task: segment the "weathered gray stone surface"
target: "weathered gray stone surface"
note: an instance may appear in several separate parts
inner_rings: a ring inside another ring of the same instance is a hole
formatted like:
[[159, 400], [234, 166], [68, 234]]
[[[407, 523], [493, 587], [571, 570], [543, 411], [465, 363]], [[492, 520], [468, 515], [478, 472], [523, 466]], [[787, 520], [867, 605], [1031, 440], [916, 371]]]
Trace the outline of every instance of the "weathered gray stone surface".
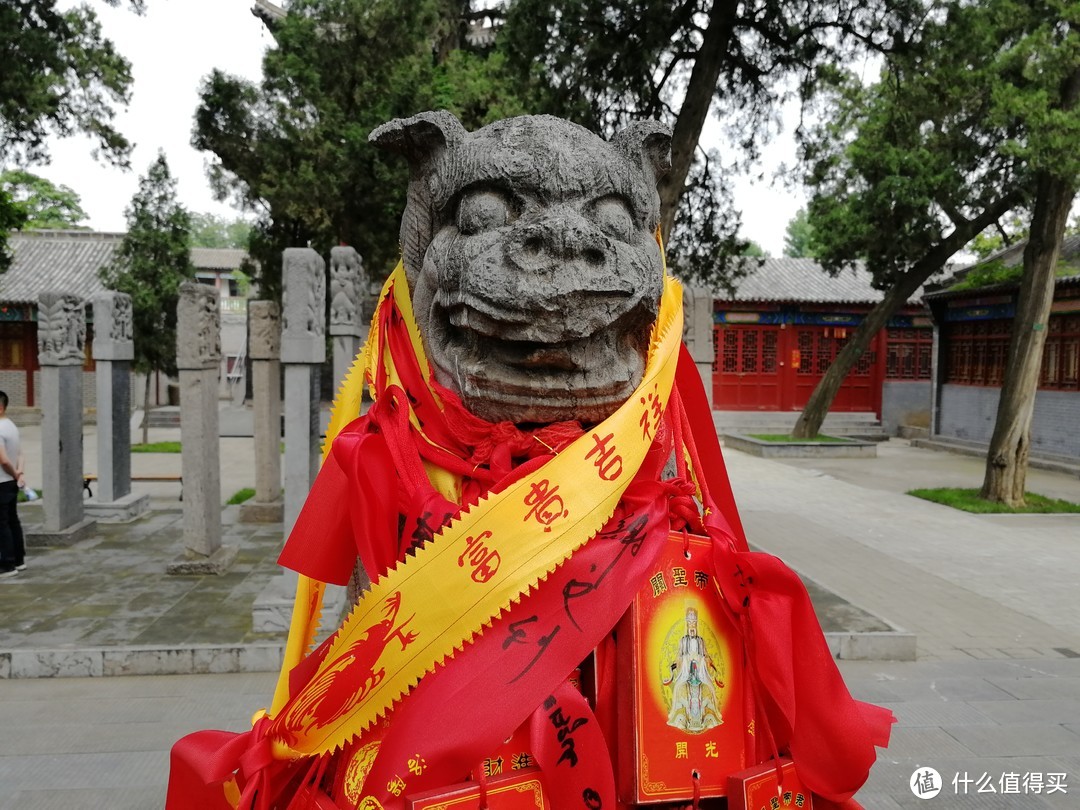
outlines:
[[181, 284], [179, 292], [177, 341], [177, 368], [183, 370], [217, 369], [221, 358], [220, 329], [220, 309], [218, 292], [210, 286], [188, 281]]
[[319, 254], [309, 248], [287, 248], [283, 256], [283, 299], [281, 359], [282, 363], [312, 363], [321, 364], [325, 359], [325, 326], [326, 264]]
[[85, 343], [86, 331], [84, 302], [75, 295], [53, 291], [47, 291], [40, 294], [38, 304], [38, 355], [40, 364], [44, 366], [83, 366], [85, 359]]
[[123, 293], [107, 291], [96, 294], [92, 300], [94, 317], [95, 331], [92, 349], [95, 361], [130, 361], [134, 359], [133, 314], [131, 297]]
[[362, 329], [362, 316], [361, 295], [367, 280], [360, 255], [354, 248], [347, 246], [336, 246], [331, 250], [330, 269], [330, 319], [329, 330], [331, 335], [346, 335], [360, 336]]
[[98, 485], [95, 499], [84, 505], [86, 512], [99, 520], [131, 520], [149, 509], [149, 495], [133, 495], [131, 491], [131, 362], [134, 356], [132, 303], [129, 295], [115, 292], [103, 292], [92, 298], [95, 332], [92, 349], [95, 362], [97, 430], [98, 434], [97, 467]]
[[367, 278], [360, 256], [354, 248], [346, 246], [338, 246], [331, 249], [330, 270], [330, 317], [329, 332], [332, 338], [334, 386], [340, 385], [356, 356], [364, 329], [363, 318], [362, 295], [367, 286]]
[[45, 493], [42, 506], [43, 518], [40, 528], [28, 527], [26, 541], [28, 545], [68, 545], [81, 539], [94, 526], [93, 521], [84, 519], [83, 504], [82, 368], [85, 358], [85, 314], [82, 300], [72, 295], [49, 291], [39, 296], [38, 349], [41, 366], [42, 440], [42, 487]]
[[[319, 469], [320, 449], [319, 405], [320, 401], [320, 368], [325, 359], [326, 264], [314, 250], [297, 248], [284, 251], [284, 309], [281, 351], [285, 380], [284, 422], [284, 498], [283, 521], [285, 537], [290, 533]], [[286, 571], [259, 594], [252, 609], [253, 627], [259, 632], [276, 631], [287, 627], [297, 580], [296, 572]]]
[[714, 323], [712, 290], [700, 287], [684, 286], [683, 302], [684, 306], [684, 342], [699, 372], [708, 401], [711, 407], [713, 392], [713, 374], [712, 369], [715, 351], [713, 340]]
[[283, 519], [281, 468], [281, 373], [280, 356], [281, 334], [279, 309], [277, 303], [266, 301], [254, 301], [249, 304], [249, 352], [252, 359], [255, 466], [255, 498], [241, 506], [240, 517], [244, 522], [276, 523]]
[[425, 347], [439, 382], [458, 392], [469, 410], [491, 421], [544, 422], [575, 418], [593, 422], [607, 416], [630, 395], [643, 374], [650, 324], [655, 320], [662, 288], [662, 259], [654, 235], [660, 217], [656, 182], [670, 166], [670, 132], [658, 122], [637, 122], [607, 143], [584, 128], [550, 116], [529, 116], [499, 121], [469, 134], [449, 112], [430, 112], [382, 125], [370, 135], [375, 144], [402, 153], [410, 162], [411, 178], [401, 232], [404, 262]]
[[179, 372], [182, 453], [182, 473], [184, 481], [183, 522], [183, 541], [188, 553], [208, 558], [221, 548], [220, 442], [218, 426], [218, 385], [220, 353], [220, 320], [217, 290], [205, 285], [185, 281], [181, 286], [178, 306], [177, 361]]

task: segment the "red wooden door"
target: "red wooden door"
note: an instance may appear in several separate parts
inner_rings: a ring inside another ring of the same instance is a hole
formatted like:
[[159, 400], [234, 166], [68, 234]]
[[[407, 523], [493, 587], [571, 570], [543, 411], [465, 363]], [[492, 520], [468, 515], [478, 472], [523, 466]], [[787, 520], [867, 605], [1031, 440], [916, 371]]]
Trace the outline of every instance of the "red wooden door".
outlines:
[[[850, 337], [853, 330], [847, 327], [799, 326], [795, 328], [795, 349], [798, 353], [798, 368], [794, 369], [790, 409], [801, 410], [830, 365]], [[881, 376], [877, 368], [878, 342], [876, 338], [869, 350], [865, 352], [845, 378], [829, 411], [841, 412], [876, 412], [880, 406]]]
[[719, 324], [714, 328], [713, 407], [718, 410], [777, 410], [781, 409], [782, 369], [780, 361], [780, 346], [781, 332], [777, 326]]

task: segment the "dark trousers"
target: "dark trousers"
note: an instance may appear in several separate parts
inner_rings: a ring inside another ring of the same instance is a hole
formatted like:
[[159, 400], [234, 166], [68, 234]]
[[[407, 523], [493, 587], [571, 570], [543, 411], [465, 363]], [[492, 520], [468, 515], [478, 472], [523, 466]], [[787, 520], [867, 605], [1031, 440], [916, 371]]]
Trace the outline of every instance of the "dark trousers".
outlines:
[[0, 566], [13, 566], [23, 564], [25, 556], [25, 546], [22, 528], [17, 512], [18, 485], [13, 481], [0, 482]]

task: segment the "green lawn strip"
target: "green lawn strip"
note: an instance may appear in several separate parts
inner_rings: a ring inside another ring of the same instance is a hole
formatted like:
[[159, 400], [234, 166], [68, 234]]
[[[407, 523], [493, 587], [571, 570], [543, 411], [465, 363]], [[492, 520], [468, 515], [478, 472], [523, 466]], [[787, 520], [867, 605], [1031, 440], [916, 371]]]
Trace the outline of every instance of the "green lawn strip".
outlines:
[[979, 489], [943, 488], [916, 489], [910, 490], [907, 494], [962, 510], [975, 513], [1080, 513], [1080, 504], [1058, 499], [1049, 498], [1033, 493], [1025, 493], [1026, 506], [1022, 508], [1012, 508], [1000, 503], [979, 498]]
[[231, 505], [240, 504], [253, 497], [255, 493], [255, 490], [251, 488], [242, 488], [236, 492], [228, 499], [227, 504]]
[[801, 442], [830, 443], [847, 443], [851, 441], [850, 439], [819, 434], [811, 439], [796, 439], [787, 434], [747, 434], [751, 437], [763, 441], [780, 443]]
[[136, 453], [181, 453], [181, 443], [178, 441], [164, 441], [145, 444], [135, 444], [131, 446], [131, 452]]

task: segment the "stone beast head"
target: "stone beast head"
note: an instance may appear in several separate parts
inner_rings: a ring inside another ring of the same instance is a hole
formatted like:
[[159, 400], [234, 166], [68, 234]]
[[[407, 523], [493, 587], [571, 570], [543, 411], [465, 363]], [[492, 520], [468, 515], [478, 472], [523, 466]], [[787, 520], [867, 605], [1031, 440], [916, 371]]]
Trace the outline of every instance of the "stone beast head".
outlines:
[[670, 132], [657, 122], [637, 122], [608, 142], [579, 126], [551, 116], [526, 116], [495, 122], [471, 134], [448, 112], [429, 112], [380, 126], [370, 136], [376, 145], [402, 153], [410, 162], [411, 176], [400, 236], [414, 310], [437, 381], [458, 393], [469, 410], [486, 420], [531, 423], [575, 419], [593, 423], [606, 417], [628, 398], [643, 375], [651, 325], [657, 315], [662, 286], [662, 259], [654, 235], [659, 219], [658, 179], [670, 167]]

